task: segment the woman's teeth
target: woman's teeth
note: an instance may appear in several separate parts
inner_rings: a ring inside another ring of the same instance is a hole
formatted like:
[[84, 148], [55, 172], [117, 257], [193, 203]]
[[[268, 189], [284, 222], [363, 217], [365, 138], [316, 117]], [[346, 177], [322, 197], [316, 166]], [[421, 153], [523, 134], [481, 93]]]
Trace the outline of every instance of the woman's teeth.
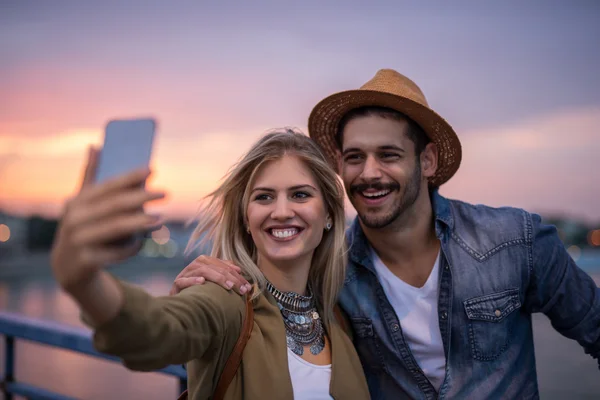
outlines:
[[271, 232], [272, 235], [277, 238], [285, 238], [293, 236], [297, 234], [299, 229], [293, 228], [290, 229], [272, 229]]

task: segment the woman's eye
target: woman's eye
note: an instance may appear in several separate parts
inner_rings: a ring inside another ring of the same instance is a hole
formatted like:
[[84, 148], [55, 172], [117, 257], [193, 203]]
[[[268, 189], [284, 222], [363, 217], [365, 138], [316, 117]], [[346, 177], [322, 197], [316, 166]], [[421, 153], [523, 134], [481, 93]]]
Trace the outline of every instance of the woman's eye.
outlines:
[[311, 197], [311, 195], [309, 193], [305, 192], [297, 192], [292, 196], [295, 198], [301, 199], [305, 199]]
[[266, 194], [260, 194], [255, 197], [255, 201], [265, 201], [270, 199], [271, 197], [270, 195]]

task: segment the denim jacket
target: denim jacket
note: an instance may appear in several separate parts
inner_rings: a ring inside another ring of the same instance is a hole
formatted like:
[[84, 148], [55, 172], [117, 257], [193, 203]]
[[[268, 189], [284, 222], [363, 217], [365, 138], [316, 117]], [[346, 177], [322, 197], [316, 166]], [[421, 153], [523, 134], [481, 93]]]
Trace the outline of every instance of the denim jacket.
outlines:
[[494, 208], [446, 199], [434, 191], [432, 195], [436, 234], [441, 242], [438, 318], [446, 360], [446, 376], [438, 394], [425, 376], [414, 358], [404, 337], [399, 321], [378, 280], [369, 254], [370, 247], [356, 219], [347, 233], [350, 248], [348, 272], [339, 302], [352, 323], [355, 343], [365, 370], [372, 399], [443, 399], [534, 399], [539, 398], [534, 353], [531, 313], [542, 312], [548, 316], [554, 328], [564, 336], [577, 340], [593, 358], [600, 358], [600, 290], [589, 275], [578, 268], [566, 251], [554, 227], [542, 224], [540, 216], [513, 208]]

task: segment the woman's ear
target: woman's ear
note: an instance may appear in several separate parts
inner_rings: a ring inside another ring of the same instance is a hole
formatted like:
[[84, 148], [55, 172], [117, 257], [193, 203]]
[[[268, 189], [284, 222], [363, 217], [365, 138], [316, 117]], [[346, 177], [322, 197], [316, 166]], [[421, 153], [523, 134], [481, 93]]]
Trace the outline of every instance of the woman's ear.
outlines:
[[326, 218], [325, 229], [327, 231], [329, 231], [332, 227], [333, 226], [331, 218], [329, 214], [328, 214]]

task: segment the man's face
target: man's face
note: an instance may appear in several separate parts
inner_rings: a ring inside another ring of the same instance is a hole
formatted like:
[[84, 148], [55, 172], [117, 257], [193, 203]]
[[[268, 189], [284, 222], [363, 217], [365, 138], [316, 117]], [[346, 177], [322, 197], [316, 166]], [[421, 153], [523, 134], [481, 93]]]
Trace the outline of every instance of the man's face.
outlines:
[[377, 229], [386, 227], [411, 208], [420, 195], [422, 187], [427, 187], [427, 182], [423, 179], [419, 158], [415, 156], [415, 145], [407, 136], [408, 122], [377, 116], [361, 116], [348, 121], [343, 131], [341, 174], [348, 196], [363, 224], [368, 228]]

